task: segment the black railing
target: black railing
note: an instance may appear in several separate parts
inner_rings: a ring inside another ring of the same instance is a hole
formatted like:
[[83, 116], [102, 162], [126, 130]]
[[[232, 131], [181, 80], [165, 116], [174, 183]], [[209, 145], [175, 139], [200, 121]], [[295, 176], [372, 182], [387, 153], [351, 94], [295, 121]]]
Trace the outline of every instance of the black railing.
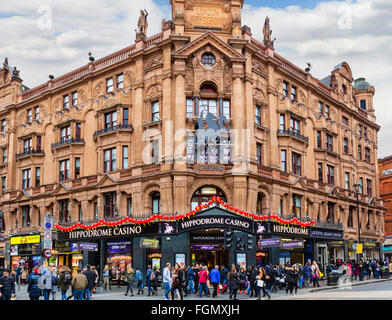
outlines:
[[99, 130], [94, 133], [93, 138], [94, 138], [100, 135], [111, 132], [119, 130], [126, 129], [133, 130], [133, 126], [130, 124], [125, 125], [121, 124], [117, 124], [119, 125], [109, 127]]
[[80, 144], [84, 144], [85, 142], [85, 140], [80, 138], [72, 138], [70, 139], [66, 139], [56, 143], [52, 143], [51, 146], [52, 149], [55, 149], [59, 147], [67, 145], [76, 143]]
[[298, 130], [293, 130], [289, 129], [291, 130], [279, 130], [276, 132], [280, 135], [289, 135], [299, 139], [307, 143], [309, 142], [309, 137], [304, 136], [299, 133]]
[[44, 151], [42, 150], [36, 150], [32, 149], [27, 151], [26, 151], [22, 153], [16, 154], [16, 159], [18, 159], [32, 155], [44, 155]]

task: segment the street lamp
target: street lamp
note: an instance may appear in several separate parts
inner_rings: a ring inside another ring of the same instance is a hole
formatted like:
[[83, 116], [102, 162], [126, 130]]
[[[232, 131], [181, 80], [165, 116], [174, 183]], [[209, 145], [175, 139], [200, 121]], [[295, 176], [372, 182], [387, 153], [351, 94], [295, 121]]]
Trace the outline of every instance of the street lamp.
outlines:
[[[358, 243], [359, 245], [361, 241], [360, 234], [360, 223], [359, 206], [359, 198], [360, 184], [358, 183], [354, 183], [355, 192], [356, 192], [357, 209], [357, 213], [358, 229]], [[358, 264], [360, 259], [360, 254], [359, 253], [357, 258], [358, 260]]]

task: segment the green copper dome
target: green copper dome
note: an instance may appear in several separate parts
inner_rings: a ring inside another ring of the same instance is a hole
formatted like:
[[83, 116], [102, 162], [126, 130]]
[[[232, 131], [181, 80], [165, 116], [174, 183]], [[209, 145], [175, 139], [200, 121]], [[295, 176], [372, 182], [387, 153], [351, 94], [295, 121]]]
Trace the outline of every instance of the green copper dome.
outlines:
[[365, 82], [365, 78], [359, 78], [354, 81], [353, 88], [357, 89], [358, 90], [367, 90], [370, 86], [370, 85], [366, 80]]

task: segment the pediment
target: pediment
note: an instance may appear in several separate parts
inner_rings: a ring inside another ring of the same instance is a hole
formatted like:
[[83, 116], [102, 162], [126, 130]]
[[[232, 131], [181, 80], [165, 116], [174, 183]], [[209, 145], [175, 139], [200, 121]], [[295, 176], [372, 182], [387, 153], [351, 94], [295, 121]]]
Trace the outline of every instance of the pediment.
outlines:
[[300, 178], [298, 178], [292, 182], [292, 186], [295, 187], [303, 189], [308, 190], [308, 187], [306, 183], [303, 179], [299, 177]]
[[237, 59], [244, 60], [247, 58], [241, 54], [228, 44], [212, 33], [207, 31], [206, 33], [197, 38], [190, 42], [186, 45], [173, 53], [173, 57], [178, 57], [187, 58], [204, 47], [209, 46], [220, 52], [223, 55], [233, 60]]
[[341, 196], [337, 188], [338, 187], [333, 187], [326, 193], [328, 193], [332, 196], [335, 197], [340, 198]]
[[98, 181], [97, 186], [101, 187], [108, 186], [113, 186], [113, 182], [117, 183], [119, 181], [117, 180], [109, 174], [106, 173], [102, 178]]
[[72, 190], [63, 183], [61, 181], [55, 188], [52, 193], [53, 194], [58, 194], [66, 192], [70, 192], [68, 191]]
[[20, 191], [20, 192], [16, 198], [16, 201], [19, 201], [30, 200], [31, 196], [27, 191], [24, 190]]

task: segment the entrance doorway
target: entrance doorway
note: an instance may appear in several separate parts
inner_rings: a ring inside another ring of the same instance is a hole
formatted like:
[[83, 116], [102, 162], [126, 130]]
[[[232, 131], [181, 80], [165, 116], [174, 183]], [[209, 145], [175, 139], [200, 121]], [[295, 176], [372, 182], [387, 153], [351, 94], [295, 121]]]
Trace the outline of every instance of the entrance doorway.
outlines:
[[227, 269], [229, 266], [229, 251], [224, 249], [224, 229], [208, 229], [206, 230], [199, 230], [190, 232], [190, 246], [191, 264], [201, 263], [205, 265], [210, 269], [212, 269], [217, 265], [221, 266], [224, 265]]

